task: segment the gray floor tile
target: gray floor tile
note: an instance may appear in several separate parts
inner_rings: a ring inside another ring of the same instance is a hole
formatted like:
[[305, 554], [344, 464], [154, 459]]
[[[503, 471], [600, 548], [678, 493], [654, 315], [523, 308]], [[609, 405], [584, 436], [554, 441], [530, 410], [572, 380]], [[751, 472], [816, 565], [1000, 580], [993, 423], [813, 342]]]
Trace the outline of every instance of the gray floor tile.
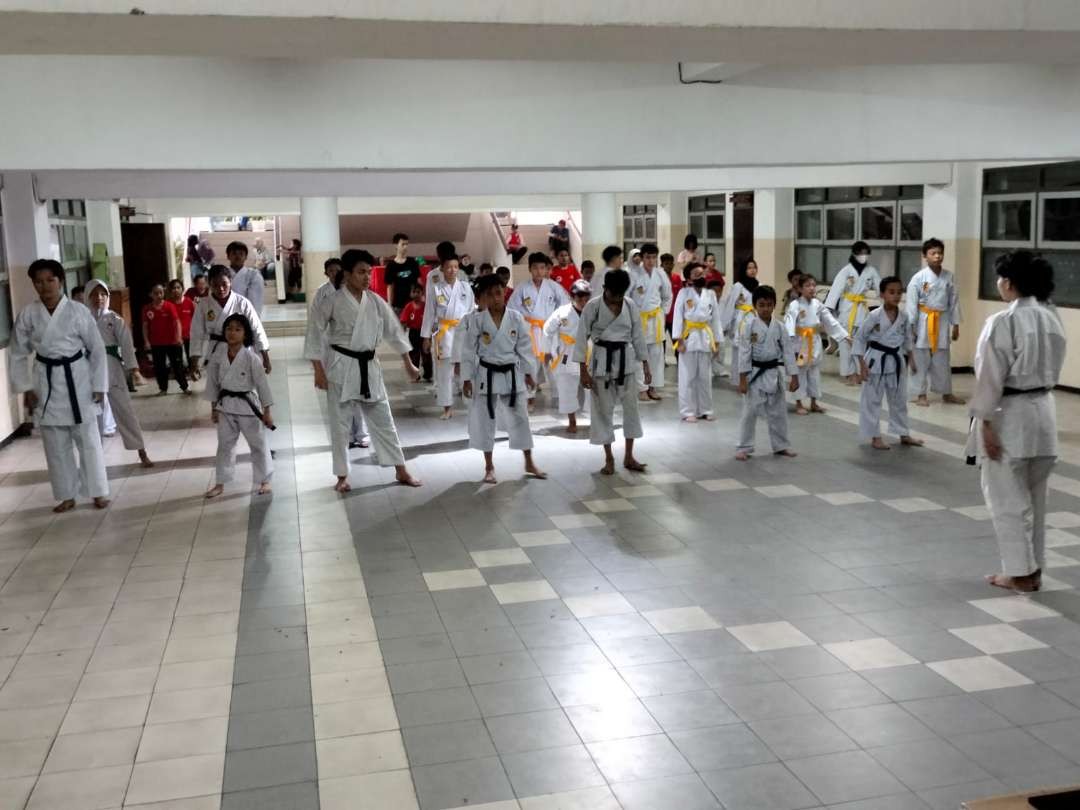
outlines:
[[1031, 685], [974, 693], [977, 699], [1016, 725], [1030, 725], [1080, 717], [1080, 709], [1049, 691], [1037, 685]]
[[531, 680], [511, 681], [476, 685], [472, 687], [472, 692], [480, 711], [484, 717], [506, 714], [516, 714], [557, 708], [559, 704], [544, 678]]
[[315, 747], [313, 742], [233, 751], [226, 755], [225, 761], [223, 790], [227, 793], [236, 791], [311, 781], [316, 778]]
[[595, 669], [611, 669], [611, 663], [598, 646], [590, 641], [586, 644], [534, 649], [530, 651], [533, 660], [544, 676], [562, 675], [585, 672]]
[[604, 779], [584, 745], [574, 745], [561, 748], [553, 748], [502, 755], [502, 761], [516, 795], [524, 797], [581, 789], [605, 784]]
[[1051, 648], [1047, 648], [997, 655], [998, 660], [1038, 683], [1071, 679], [1076, 678], [1080, 670], [1080, 660]]
[[638, 697], [645, 697], [703, 690], [708, 686], [697, 673], [683, 660], [628, 667], [621, 667], [617, 670]]
[[741, 722], [738, 717], [715, 692], [705, 690], [643, 698], [643, 703], [665, 732], [669, 732]]
[[815, 714], [792, 717], [757, 720], [750, 723], [750, 727], [779, 758], [786, 760], [858, 749], [858, 745], [825, 715]]
[[456, 721], [480, 717], [480, 711], [471, 691], [466, 686], [449, 689], [394, 695], [394, 701], [400, 725], [404, 727]]
[[915, 665], [869, 670], [864, 671], [859, 674], [894, 701], [905, 701], [963, 694], [957, 686], [924, 665]]
[[960, 807], [962, 802], [992, 797], [1012, 792], [1006, 784], [993, 779], [917, 792], [918, 797], [933, 810], [955, 810]]
[[438, 612], [433, 609], [426, 609], [418, 612], [396, 613], [384, 616], [375, 616], [374, 621], [379, 640], [419, 636], [429, 636], [443, 633], [445, 629]]
[[555, 708], [555, 710], [488, 717], [486, 723], [492, 739], [499, 754], [508, 754], [544, 748], [561, 747], [579, 744], [581, 741], [563, 711]]
[[926, 739], [889, 745], [872, 749], [869, 753], [912, 790], [929, 789], [990, 778], [990, 774], [954, 747], [943, 740]]
[[587, 748], [605, 778], [610, 782], [624, 782], [690, 773], [694, 770], [668, 737], [660, 734], [588, 743]]
[[1075, 762], [1080, 763], [1080, 720], [1076, 718], [1027, 727], [1028, 732]]
[[828, 713], [828, 717], [848, 735], [864, 748], [868, 748], [923, 739], [936, 739], [937, 735], [928, 727], [895, 703], [863, 707], [842, 709]]
[[558, 647], [587, 643], [591, 642], [591, 637], [576, 619], [572, 618], [564, 620], [551, 620], [517, 625], [515, 629], [526, 647], [531, 649], [535, 648]]
[[504, 605], [503, 609], [508, 618], [515, 627], [524, 624], [530, 624], [545, 621], [555, 621], [573, 619], [573, 615], [560, 598], [533, 602]]
[[402, 734], [410, 765], [414, 767], [494, 756], [496, 752], [484, 723], [480, 720], [464, 720], [448, 723], [404, 728]]
[[606, 640], [624, 638], [630, 638], [656, 635], [655, 631], [649, 623], [642, 617], [636, 614], [625, 614], [621, 615], [596, 617], [581, 620], [581, 623], [594, 641], [601, 643]]
[[473, 685], [525, 679], [538, 677], [542, 674], [527, 651], [518, 651], [471, 657], [460, 659], [460, 663], [469, 684]]
[[412, 773], [420, 806], [424, 810], [442, 810], [464, 806], [470, 806], [514, 799], [514, 793], [507, 779], [501, 761], [496, 757], [436, 765], [414, 767]]
[[872, 705], [889, 702], [889, 698], [855, 672], [842, 673], [805, 678], [790, 681], [790, 685], [821, 711], [830, 711], [838, 709]]
[[813, 706], [787, 683], [775, 682], [775, 683], [723, 685], [717, 687], [716, 691], [725, 702], [745, 721], [817, 713]]
[[785, 765], [825, 804], [837, 804], [908, 792], [904, 785], [864, 751], [843, 752], [787, 761]]
[[697, 775], [692, 774], [674, 776], [611, 784], [611, 788], [624, 810], [657, 810], [661, 808], [679, 808], [679, 810], [719, 810], [720, 806], [713, 794]]
[[238, 635], [236, 651], [241, 655], [256, 654], [307, 649], [307, 635], [305, 627], [274, 627], [272, 628], [248, 629], [240, 631]]
[[221, 802], [221, 810], [318, 810], [320, 806], [316, 781], [223, 794]]
[[774, 761], [776, 758], [761, 740], [745, 725], [737, 724], [712, 728], [675, 732], [669, 735], [684, 756], [698, 772], [737, 767]]
[[757, 654], [757, 658], [777, 672], [785, 680], [849, 672], [848, 667], [821, 647], [813, 646], [768, 651]]
[[741, 653], [746, 650], [741, 643], [725, 630], [721, 629], [667, 634], [664, 637], [678, 653], [687, 659], [700, 659]]
[[781, 676], [772, 668], [764, 663], [760, 656], [752, 653], [739, 653], [730, 655], [699, 659], [688, 659], [689, 663], [703, 678], [710, 687], [717, 688], [742, 684], [762, 684], [781, 680]]
[[721, 801], [726, 810], [793, 810], [812, 807], [817, 804], [816, 797], [781, 763], [768, 763], [740, 768], [704, 772], [700, 776]]
[[458, 657], [474, 656], [516, 651], [524, 649], [522, 641], [514, 627], [504, 626], [496, 627], [454, 631], [449, 638]]
[[1009, 721], [970, 695], [958, 695], [945, 697], [906, 701], [901, 706], [937, 733], [942, 736], [1007, 728], [1011, 725]]
[[392, 665], [386, 667], [392, 693], [398, 694], [452, 688], [466, 685], [465, 677], [457, 659], [422, 661], [408, 664]]
[[599, 647], [615, 667], [626, 667], [682, 660], [682, 656], [663, 636], [657, 635], [606, 640], [599, 643]]
[[300, 707], [276, 709], [235, 715], [230, 718], [228, 732], [227, 749], [231, 750], [283, 745], [315, 740], [311, 706]]
[[456, 658], [455, 651], [451, 645], [448, 636], [444, 633], [430, 635], [414, 636], [380, 640], [380, 648], [386, 665], [406, 664], [443, 659]]
[[265, 681], [286, 678], [306, 677], [309, 673], [309, 663], [308, 650], [300, 650], [262, 654], [236, 656], [233, 676], [234, 684]]
[[311, 696], [310, 677], [306, 675], [301, 677], [259, 682], [242, 683], [234, 686], [230, 706], [230, 713], [234, 715], [244, 713], [311, 705]]
[[583, 741], [587, 743], [647, 735], [657, 734], [663, 731], [654, 718], [636, 698], [627, 700], [588, 705], [578, 705], [566, 707], [566, 714]]
[[791, 622], [800, 630], [819, 644], [859, 640], [877, 637], [881, 635], [860, 622], [855, 616], [847, 615], [838, 615], [799, 619]]
[[1075, 763], [1064, 758], [1049, 746], [1020, 728], [996, 730], [950, 737], [950, 742], [970, 759], [999, 779], [1006, 779], [1055, 770], [1065, 770], [1075, 767]]

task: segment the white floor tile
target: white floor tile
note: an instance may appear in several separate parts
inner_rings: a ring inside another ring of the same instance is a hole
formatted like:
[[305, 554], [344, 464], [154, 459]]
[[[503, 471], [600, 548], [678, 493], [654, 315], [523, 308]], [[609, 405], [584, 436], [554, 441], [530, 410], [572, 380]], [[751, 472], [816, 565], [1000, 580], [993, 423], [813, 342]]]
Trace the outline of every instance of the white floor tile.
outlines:
[[944, 510], [945, 507], [928, 499], [920, 497], [905, 498], [888, 500], [883, 500], [882, 503], [900, 512], [907, 513]]
[[430, 591], [439, 591], [464, 588], [483, 587], [486, 583], [479, 570], [474, 568], [437, 572], [425, 572], [423, 576]]
[[772, 485], [770, 486], [754, 487], [755, 491], [770, 498], [782, 498], [806, 496], [810, 494], [806, 491], [794, 485]]
[[591, 595], [564, 598], [564, 601], [576, 618], [580, 619], [633, 613], [637, 611], [620, 593], [600, 593]]
[[220, 791], [222, 786], [225, 753], [196, 756], [136, 764], [132, 774], [125, 801], [129, 805], [153, 802], [160, 802], [215, 793]]
[[1080, 535], [1079, 535], [1060, 529], [1051, 528], [1046, 530], [1046, 536], [1045, 540], [1047, 548], [1054, 548], [1074, 546], [1080, 545]]
[[812, 646], [816, 643], [790, 623], [785, 621], [727, 627], [728, 631], [752, 652], [756, 652], [805, 646]]
[[570, 544], [569, 540], [561, 531], [555, 530], [543, 530], [539, 531], [513, 533], [514, 540], [523, 548]]
[[1072, 567], [1080, 565], [1080, 560], [1062, 553], [1049, 549], [1045, 549], [1045, 560], [1047, 568], [1061, 568]]
[[983, 504], [965, 507], [955, 507], [951, 510], [975, 520], [980, 521], [990, 520], [990, 516], [988, 508]]
[[64, 735], [57, 737], [44, 767], [44, 773], [65, 771], [95, 769], [104, 767], [129, 764], [133, 762], [138, 748], [141, 731], [138, 727]]
[[228, 717], [216, 717], [182, 722], [146, 726], [143, 730], [136, 761], [140, 762], [173, 759], [225, 752], [228, 729]]
[[321, 778], [329, 779], [378, 772], [398, 770], [409, 767], [400, 731], [393, 731], [317, 740], [317, 754], [318, 772]]
[[1007, 665], [989, 656], [975, 657], [934, 662], [927, 663], [928, 667], [960, 688], [968, 692], [1005, 688], [1032, 684], [1032, 681]]
[[538, 580], [522, 582], [501, 584], [490, 586], [493, 594], [500, 604], [512, 604], [516, 603], [557, 599], [558, 595], [546, 580]]
[[1080, 528], [1080, 513], [1060, 511], [1046, 514], [1046, 524], [1054, 528], [1063, 529]]
[[850, 491], [844, 492], [822, 493], [817, 493], [815, 496], [835, 506], [851, 505], [870, 502], [874, 500], [860, 493]]
[[559, 515], [549, 516], [549, 518], [558, 529], [567, 530], [572, 529], [596, 527], [605, 525], [602, 520], [593, 514], [569, 514], [567, 515]]
[[608, 787], [594, 787], [525, 798], [518, 800], [522, 810], [618, 810], [622, 807]]
[[651, 497], [652, 496], [666, 496], [664, 492], [655, 486], [648, 484], [647, 485], [629, 486], [618, 486], [613, 488], [618, 495], [623, 498]]
[[883, 638], [873, 638], [862, 640], [823, 644], [825, 649], [852, 669], [858, 671], [916, 664], [918, 660], [902, 650], [891, 642]]
[[596, 513], [602, 513], [628, 511], [637, 509], [630, 501], [622, 498], [613, 499], [591, 500], [582, 502], [585, 507]]
[[[657, 472], [647, 474], [647, 480], [654, 484], [663, 484], [686, 483], [691, 482], [688, 477], [680, 473], [668, 472], [669, 473]], [[640, 480], [640, 478], [631, 477], [631, 480]]]
[[698, 606], [663, 609], [642, 612], [642, 616], [661, 634], [688, 632], [705, 630], [720, 629], [722, 625], [702, 608]]
[[485, 568], [511, 565], [530, 564], [531, 560], [520, 548], [514, 549], [501, 549], [485, 551], [471, 552], [472, 559], [478, 568]]
[[1004, 622], [1012, 622], [1055, 617], [1060, 616], [1058, 612], [1021, 595], [1016, 595], [969, 601], [970, 604]]
[[698, 486], [710, 492], [715, 492], [730, 491], [746, 489], [747, 485], [733, 478], [723, 478], [721, 479], [712, 479], [700, 480], [696, 482]]
[[1008, 624], [995, 623], [984, 625], [951, 629], [949, 632], [988, 655], [999, 654], [1035, 649], [1046, 648], [1048, 645]]
[[417, 810], [418, 806], [411, 776], [407, 769], [391, 771], [319, 780], [319, 794], [321, 810], [384, 810], [389, 807], [398, 810]]

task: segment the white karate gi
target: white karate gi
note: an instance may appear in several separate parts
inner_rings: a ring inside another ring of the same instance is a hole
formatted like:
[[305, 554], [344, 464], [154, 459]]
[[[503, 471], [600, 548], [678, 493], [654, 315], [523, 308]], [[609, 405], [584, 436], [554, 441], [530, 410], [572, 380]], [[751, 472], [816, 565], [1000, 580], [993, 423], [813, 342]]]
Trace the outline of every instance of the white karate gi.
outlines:
[[[837, 318], [850, 335], [854, 336], [856, 330], [869, 314], [869, 306], [874, 305], [879, 299], [880, 274], [876, 268], [867, 264], [861, 273], [850, 263], [840, 270], [830, 286], [824, 307], [837, 313]], [[858, 355], [848, 343], [841, 341], [839, 345], [840, 375], [849, 377], [859, 372]]]
[[[249, 351], [241, 350], [230, 361], [227, 347], [216, 354], [207, 367], [204, 398], [212, 403], [218, 417], [217, 426], [218, 444], [215, 469], [215, 484], [225, 484], [232, 481], [235, 473], [236, 446], [241, 433], [248, 443], [252, 465], [253, 482], [259, 484], [269, 481], [273, 473], [267, 430], [260, 416], [265, 406], [272, 406], [272, 396], [261, 358]], [[246, 397], [227, 395], [222, 392], [244, 393]]]
[[[126, 450], [145, 450], [144, 437], [130, 397], [127, 385], [127, 369], [133, 370], [138, 367], [131, 333], [123, 319], [118, 313], [107, 308], [101, 312], [91, 310], [108, 355], [106, 362], [108, 370], [109, 386], [99, 425], [102, 433], [107, 435], [112, 432], [119, 432]], [[90, 280], [86, 288], [87, 301], [93, 289], [101, 285], [108, 293], [108, 289], [100, 280]], [[109, 420], [110, 412], [113, 420], [111, 432]]]
[[246, 316], [253, 330], [253, 343], [251, 350], [261, 352], [269, 350], [269, 342], [258, 314], [249, 300], [234, 292], [231, 292], [223, 307], [212, 295], [198, 299], [192, 321], [190, 335], [191, 356], [201, 357], [207, 365], [217, 354], [225, 352], [225, 343], [222, 335], [223, 325], [227, 317], [235, 313]]
[[[94, 393], [106, 394], [109, 386], [104, 343], [95, 321], [88, 308], [62, 297], [51, 315], [40, 300], [32, 302], [16, 318], [10, 352], [9, 378], [13, 392], [19, 394], [32, 390], [38, 395], [38, 405], [31, 416], [41, 431], [53, 495], [57, 501], [72, 500], [80, 493], [92, 498], [107, 497], [109, 490], [97, 418], [100, 408], [93, 400]], [[81, 353], [81, 358], [49, 369], [37, 356], [52, 359], [71, 358]], [[70, 371], [73, 385], [69, 390], [66, 370]]]
[[232, 291], [248, 300], [261, 318], [264, 308], [264, 280], [260, 272], [252, 266], [246, 266], [236, 273], [232, 280]]
[[677, 346], [685, 342], [686, 352], [675, 352], [678, 360], [678, 386], [680, 415], [684, 417], [713, 415], [712, 362], [715, 352], [724, 342], [721, 308], [714, 291], [706, 289], [698, 290], [689, 284], [681, 289], [675, 303], [672, 326], [672, 334]]
[[[952, 327], [959, 324], [961, 318], [958, 294], [952, 272], [943, 269], [939, 276], [928, 267], [923, 267], [909, 282], [906, 293], [905, 306], [914, 334], [914, 356], [916, 367], [911, 386], [915, 395], [924, 396], [928, 390], [947, 395], [952, 393], [950, 353]], [[936, 345], [930, 332], [931, 314], [937, 319], [937, 334]]]
[[[970, 409], [973, 421], [968, 443], [968, 455], [977, 457], [981, 465], [981, 485], [998, 540], [1004, 574], [1011, 576], [1026, 576], [1045, 567], [1045, 519], [1047, 482], [1057, 455], [1056, 405], [1050, 389], [1058, 383], [1066, 352], [1066, 333], [1055, 309], [1030, 297], [1013, 301], [1007, 309], [988, 317], [978, 341], [975, 358], [976, 383]], [[983, 420], [990, 420], [1002, 446], [1002, 458], [994, 462], [985, 456], [982, 429]]]
[[[333, 298], [337, 290], [329, 280], [318, 287], [313, 297], [311, 307], [312, 309], [319, 308], [328, 314]], [[368, 434], [363, 415], [358, 409], [354, 414], [353, 421], [350, 430], [350, 443], [358, 443], [368, 438]], [[331, 357], [331, 350], [325, 333], [320, 336], [323, 348], [322, 363], [324, 370], [329, 368]]]
[[535, 381], [538, 386], [548, 378], [542, 362], [542, 356], [545, 344], [543, 334], [544, 325], [554, 311], [570, 301], [568, 293], [562, 286], [550, 279], [542, 279], [539, 287], [530, 279], [514, 289], [506, 305], [508, 309], [516, 310], [523, 316], [530, 327], [531, 344], [537, 367]]
[[580, 315], [572, 303], [567, 303], [555, 310], [545, 323], [543, 332], [546, 341], [544, 350], [554, 358], [553, 362], [554, 370], [552, 374], [558, 398], [558, 414], [571, 414], [588, 408], [589, 392], [580, 385], [580, 364], [572, 360], [572, 351], [576, 341], [580, 319]]
[[[622, 309], [618, 315], [613, 314], [601, 296], [589, 301], [581, 313], [578, 331], [571, 359], [575, 363], [589, 362], [589, 370], [593, 380], [593, 402], [590, 427], [590, 444], [607, 445], [614, 443], [614, 411], [617, 403], [621, 401], [623, 412], [623, 433], [625, 439], [637, 439], [644, 435], [638, 411], [638, 394], [634, 376], [635, 366], [646, 353], [646, 346], [638, 310], [629, 297], [624, 297]], [[605, 347], [600, 342], [622, 343], [621, 351], [617, 346]], [[592, 355], [588, 357], [588, 344], [592, 341]], [[620, 368], [625, 371], [622, 380], [618, 379]]]
[[[650, 272], [645, 270], [643, 266], [630, 267], [631, 283], [628, 294], [639, 310], [646, 346], [646, 355], [652, 374], [652, 388], [663, 388], [665, 384], [665, 353], [664, 348], [666, 315], [670, 311], [673, 297], [670, 279], [659, 265]], [[650, 386], [645, 386], [643, 366], [638, 364], [635, 373], [639, 392], [645, 392]]]
[[[753, 454], [756, 423], [759, 414], [765, 413], [773, 453], [790, 448], [786, 400], [787, 380], [797, 372], [794, 347], [785, 327], [775, 315], [767, 325], [755, 314], [742, 324], [737, 345], [737, 374], [748, 374], [748, 392], [744, 398], [740, 421], [738, 450]], [[770, 363], [779, 360], [779, 366], [772, 368], [755, 368], [754, 363]]]
[[[509, 435], [509, 448], [513, 450], [531, 450], [534, 444], [529, 423], [525, 375], [535, 373], [529, 326], [519, 312], [507, 308], [498, 327], [487, 310], [470, 313], [465, 317], [458, 335], [462, 380], [471, 380], [473, 390], [469, 410], [468, 432], [470, 448], [490, 453], [495, 446], [496, 416]], [[484, 363], [496, 366], [512, 366], [513, 372], [487, 369]], [[514, 395], [511, 406], [511, 391]]]
[[[880, 415], [883, 398], [888, 400], [889, 414], [888, 432], [901, 437], [910, 435], [907, 406], [907, 355], [912, 347], [912, 333], [906, 312], [899, 308], [895, 320], [890, 321], [883, 306], [874, 310], [865, 317], [853, 336], [852, 354], [855, 358], [864, 357], [870, 377], [862, 385], [860, 393], [860, 436], [864, 439], [880, 438]], [[877, 344], [896, 351], [895, 355], [870, 344]]]
[[454, 370], [455, 360], [454, 345], [457, 328], [464, 317], [475, 309], [475, 300], [471, 285], [463, 274], [459, 274], [452, 285], [448, 284], [442, 274], [433, 272], [428, 277], [426, 303], [420, 337], [431, 339], [431, 351], [435, 368], [436, 396], [438, 406], [452, 407], [455, 395], [460, 389], [460, 380], [455, 378]]
[[[740, 282], [734, 282], [727, 296], [721, 300], [721, 318], [725, 334], [735, 347], [737, 343], [739, 330], [744, 321], [754, 315], [754, 310], [752, 302], [752, 293]], [[733, 357], [733, 366], [737, 365], [737, 360]]]
[[348, 441], [354, 414], [361, 411], [366, 419], [378, 463], [384, 467], [404, 465], [404, 457], [388, 400], [380, 363], [375, 353], [384, 342], [399, 356], [407, 354], [411, 347], [401, 326], [389, 304], [375, 293], [366, 290], [359, 301], [344, 285], [332, 297], [328, 307], [311, 310], [305, 345], [305, 359], [323, 361], [323, 334], [330, 346], [340, 346], [352, 352], [372, 352], [371, 359], [367, 362], [368, 392], [365, 397], [362, 387], [361, 360], [330, 349], [330, 366], [325, 368], [328, 381], [327, 401], [334, 475], [342, 477], [349, 475]]
[[799, 378], [799, 389], [795, 397], [801, 399], [807, 397], [816, 398], [820, 396], [820, 364], [823, 353], [823, 346], [820, 334], [822, 324], [830, 336], [839, 342], [848, 337], [848, 333], [827, 308], [816, 298], [810, 300], [800, 297], [789, 304], [785, 318], [785, 324], [788, 335], [796, 349], [796, 354]]

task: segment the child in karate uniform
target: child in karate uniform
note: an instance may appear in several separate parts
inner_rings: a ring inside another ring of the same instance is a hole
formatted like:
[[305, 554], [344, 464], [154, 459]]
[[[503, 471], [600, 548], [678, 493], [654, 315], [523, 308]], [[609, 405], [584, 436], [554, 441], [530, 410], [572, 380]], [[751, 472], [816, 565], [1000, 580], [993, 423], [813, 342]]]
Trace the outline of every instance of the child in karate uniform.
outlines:
[[546, 342], [544, 361], [552, 369], [558, 400], [558, 413], [568, 415], [568, 433], [573, 434], [577, 432], [577, 412], [588, 408], [588, 393], [581, 385], [580, 364], [572, 361], [572, 351], [576, 342], [581, 313], [591, 296], [591, 284], [580, 278], [570, 288], [571, 302], [560, 306], [547, 320], [544, 327], [544, 335]]
[[676, 352], [679, 359], [678, 374], [679, 407], [682, 418], [685, 422], [713, 421], [712, 361], [718, 354], [723, 338], [720, 307], [714, 292], [706, 288], [705, 266], [692, 262], [682, 270], [687, 282], [680, 291], [674, 308], [673, 331]]
[[631, 283], [630, 297], [639, 311], [646, 342], [647, 356], [653, 375], [652, 384], [644, 384], [641, 364], [636, 368], [636, 374], [640, 401], [658, 401], [663, 398], [656, 390], [664, 387], [665, 347], [664, 324], [666, 313], [671, 308], [673, 297], [670, 279], [658, 265], [659, 250], [655, 244], [645, 243], [640, 250], [640, 265], [630, 265]]
[[[803, 416], [810, 412], [821, 413], [826, 411], [817, 402], [820, 392], [820, 364], [823, 352], [820, 330], [822, 325], [835, 340], [852, 342], [850, 336], [832, 314], [816, 297], [816, 282], [814, 278], [804, 274], [798, 280], [800, 297], [789, 304], [786, 316], [786, 324], [788, 335], [797, 347], [797, 358], [799, 385], [796, 400], [796, 413]], [[802, 398], [808, 396], [810, 400], [809, 412], [802, 404]]]
[[534, 359], [528, 325], [519, 312], [507, 309], [503, 293], [504, 289], [497, 275], [488, 275], [477, 279], [478, 310], [466, 316], [459, 336], [463, 395], [470, 400], [468, 432], [470, 448], [483, 451], [485, 463], [484, 483], [496, 484], [493, 456], [497, 413], [508, 433], [510, 450], [522, 450], [526, 474], [542, 479], [548, 477], [536, 467], [532, 457], [533, 440], [529, 422], [526, 395], [531, 384]]
[[[871, 249], [867, 243], [860, 240], [853, 244], [848, 264], [841, 269], [830, 286], [825, 306], [836, 314], [839, 321], [853, 337], [859, 327], [869, 314], [869, 306], [878, 296], [881, 278], [877, 269], [869, 264]], [[839, 347], [840, 374], [846, 385], [856, 385], [861, 377], [859, 359], [849, 344], [841, 342]]]
[[753, 297], [754, 315], [747, 320], [740, 332], [737, 352], [738, 390], [744, 397], [739, 429], [739, 442], [735, 458], [741, 461], [748, 460], [754, 451], [754, 439], [757, 417], [763, 413], [766, 417], [773, 454], [794, 458], [797, 454], [790, 449], [786, 404], [783, 380], [785, 375], [790, 377], [789, 391], [797, 390], [799, 381], [794, 352], [785, 327], [774, 315], [776, 294], [772, 287], [763, 285], [754, 290]]
[[[551, 262], [548, 256], [541, 252], [535, 252], [528, 257], [530, 281], [522, 284], [515, 288], [507, 303], [508, 308], [518, 311], [524, 318], [529, 326], [532, 349], [538, 368], [535, 382], [538, 387], [547, 377], [543, 367], [544, 342], [543, 333], [544, 325], [552, 313], [562, 305], [569, 302], [569, 296], [564, 288], [548, 277], [551, 270]], [[536, 389], [532, 388], [529, 394], [529, 407], [534, 406]]]
[[[633, 456], [634, 440], [644, 435], [638, 411], [637, 387], [634, 372], [636, 363], [641, 361], [646, 385], [651, 383], [652, 375], [647, 359], [644, 336], [637, 307], [626, 296], [631, 276], [623, 269], [610, 269], [604, 274], [602, 295], [589, 301], [581, 313], [578, 331], [572, 355], [572, 362], [580, 363], [581, 385], [593, 394], [589, 443], [604, 446], [605, 460], [601, 474], [613, 475], [616, 467], [611, 445], [614, 441], [614, 411], [617, 403], [621, 403], [623, 411], [623, 432], [625, 441], [624, 468], [642, 473], [647, 467]], [[591, 340], [592, 346], [591, 359], [588, 348]]]
[[224, 350], [215, 352], [206, 370], [206, 386], [204, 397], [212, 403], [211, 418], [217, 427], [218, 443], [214, 484], [206, 493], [206, 498], [215, 498], [223, 493], [225, 484], [233, 480], [235, 469], [236, 445], [242, 433], [249, 447], [253, 470], [253, 480], [258, 482], [257, 495], [270, 493], [273, 464], [271, 459], [267, 431], [275, 429], [271, 414], [272, 397], [261, 359], [248, 348], [254, 344], [254, 331], [246, 316], [236, 313], [227, 317], [223, 323]]
[[905, 304], [915, 337], [914, 357], [917, 362], [917, 369], [913, 369], [912, 387], [917, 395], [916, 405], [929, 406], [928, 389], [941, 394], [943, 402], [950, 404], [963, 404], [964, 400], [952, 393], [950, 345], [959, 338], [960, 311], [959, 300], [952, 271], [943, 269], [944, 245], [939, 239], [931, 238], [924, 243], [922, 251], [925, 266], [913, 276], [908, 285]]
[[887, 450], [891, 447], [883, 440], [879, 423], [882, 399], [887, 397], [889, 408], [889, 432], [899, 436], [903, 445], [920, 446], [924, 443], [910, 436], [907, 407], [907, 382], [908, 366], [914, 368], [912, 356], [912, 334], [906, 313], [899, 309], [899, 303], [904, 290], [902, 282], [896, 275], [882, 279], [879, 286], [882, 305], [865, 316], [856, 331], [851, 352], [858, 360], [862, 385], [860, 396], [860, 436], [870, 440], [874, 449]]
[[431, 273], [428, 280], [423, 324], [421, 328], [422, 352], [430, 353], [434, 360], [437, 404], [443, 407], [442, 420], [452, 419], [455, 392], [461, 386], [454, 364], [454, 340], [461, 320], [476, 307], [472, 287], [468, 280], [459, 278], [459, 268], [457, 255], [447, 254], [443, 259], [439, 270]]

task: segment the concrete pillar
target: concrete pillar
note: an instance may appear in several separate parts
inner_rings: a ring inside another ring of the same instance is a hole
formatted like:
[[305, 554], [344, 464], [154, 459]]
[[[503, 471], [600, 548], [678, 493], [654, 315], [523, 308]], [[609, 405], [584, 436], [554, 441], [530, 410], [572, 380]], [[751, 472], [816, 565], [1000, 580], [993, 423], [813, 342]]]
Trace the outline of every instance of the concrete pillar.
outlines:
[[[104, 281], [113, 289], [127, 286], [124, 271], [122, 240], [118, 202], [111, 200], [85, 200], [88, 237], [90, 245], [93, 277]], [[104, 266], [98, 265], [99, 245], [104, 251]]]
[[734, 277], [735, 253], [734, 249], [735, 233], [735, 210], [732, 193], [728, 192], [725, 196], [724, 238], [725, 242], [724, 259], [724, 272], [729, 284], [733, 283]]
[[[683, 248], [683, 242], [688, 231], [688, 194], [684, 192], [670, 192], [668, 205], [658, 207], [658, 246], [662, 252], [668, 252], [676, 256]], [[659, 218], [661, 210], [666, 210], [666, 223]]]
[[37, 258], [51, 258], [50, 235], [47, 209], [44, 201], [37, 200], [32, 173], [27, 171], [10, 171], [3, 174], [2, 206], [4, 225], [4, 239], [6, 247], [9, 273], [13, 315], [37, 297], [26, 273], [29, 266]]
[[315, 291], [325, 279], [324, 270], [324, 263], [328, 258], [340, 256], [340, 230], [337, 197], [314, 197], [300, 199], [301, 216], [301, 235], [304, 270], [304, 291], [307, 303], [311, 302]]
[[755, 189], [754, 194], [754, 257], [758, 266], [760, 283], [770, 285], [777, 289], [779, 294], [786, 282], [786, 274], [793, 267], [794, 255], [794, 189]]
[[602, 252], [607, 246], [618, 243], [618, 224], [621, 219], [618, 215], [614, 193], [587, 193], [582, 195], [582, 251], [584, 259], [590, 259], [595, 262], [598, 271], [603, 268]]

